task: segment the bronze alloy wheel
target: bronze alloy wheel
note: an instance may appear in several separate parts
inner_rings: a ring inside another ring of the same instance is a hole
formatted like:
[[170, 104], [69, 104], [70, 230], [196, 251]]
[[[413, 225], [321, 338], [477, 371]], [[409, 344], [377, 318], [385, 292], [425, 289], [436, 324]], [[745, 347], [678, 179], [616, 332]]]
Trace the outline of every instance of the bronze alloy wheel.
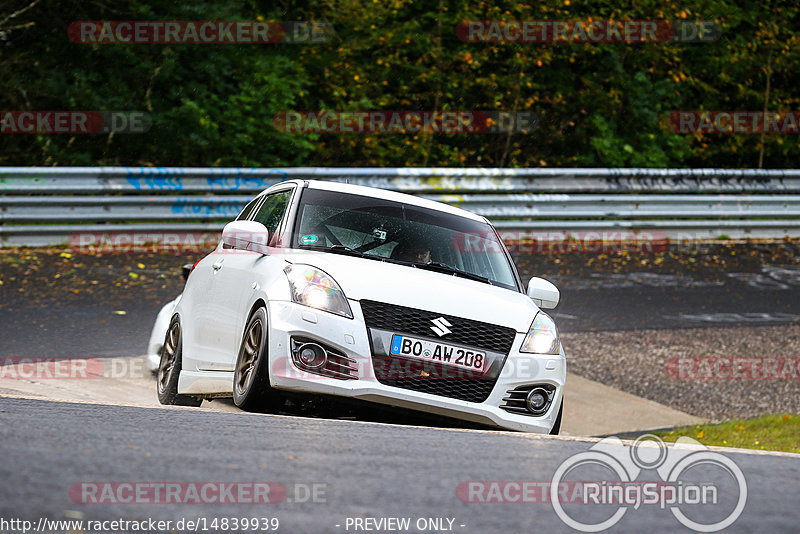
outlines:
[[267, 314], [265, 308], [260, 307], [252, 315], [245, 329], [235, 367], [233, 382], [233, 399], [235, 404], [243, 410], [259, 412], [273, 412], [278, 410], [283, 406], [284, 398], [270, 386], [269, 370]]
[[255, 370], [259, 363], [263, 334], [263, 326], [261, 321], [253, 321], [250, 325], [244, 337], [244, 342], [236, 371], [236, 376], [235, 385], [238, 395], [243, 395], [251, 388], [255, 375]]
[[201, 398], [178, 393], [178, 383], [180, 375], [182, 362], [182, 336], [181, 325], [179, 317], [175, 316], [170, 323], [161, 352], [161, 358], [157, 375], [157, 391], [159, 402], [166, 405], [200, 406], [202, 402]]
[[169, 329], [163, 346], [161, 360], [158, 371], [158, 388], [160, 394], [166, 391], [170, 376], [174, 368], [175, 364], [176, 355], [180, 340], [180, 323], [176, 321], [172, 323]]

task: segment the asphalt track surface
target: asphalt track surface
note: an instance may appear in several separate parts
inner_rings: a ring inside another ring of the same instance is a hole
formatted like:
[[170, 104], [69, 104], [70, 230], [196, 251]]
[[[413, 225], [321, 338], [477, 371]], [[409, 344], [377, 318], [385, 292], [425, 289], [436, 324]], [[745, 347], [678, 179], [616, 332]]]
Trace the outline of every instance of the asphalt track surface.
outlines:
[[[552, 313], [562, 332], [609, 331], [793, 324], [800, 322], [800, 258], [793, 246], [779, 255], [752, 255], [754, 251], [740, 248], [737, 255], [720, 260], [718, 251], [676, 255], [676, 260], [658, 265], [653, 264], [651, 255], [640, 255], [622, 263], [606, 263], [601, 268], [585, 255], [528, 255], [515, 258], [524, 280], [532, 276], [543, 276], [557, 284], [561, 292], [561, 303]], [[78, 295], [58, 293], [58, 287], [66, 279], [42, 281], [18, 294], [7, 288], [0, 304], [0, 355], [32, 357], [103, 357], [130, 356], [144, 353], [154, 318], [161, 306], [181, 291], [180, 265], [197, 257], [159, 257], [161, 265], [153, 270], [166, 279], [164, 284], [115, 288], [109, 282], [117, 277], [124, 280], [138, 258], [110, 257], [116, 264], [104, 265], [109, 258], [95, 260], [103, 265], [100, 289], [88, 294], [82, 289]], [[52, 283], [53, 289], [46, 293], [42, 287]], [[45, 264], [41, 271], [54, 270], [53, 266]], [[87, 262], [86, 270], [98, 270]], [[709, 266], [709, 258], [716, 259], [714, 265]], [[72, 277], [84, 276], [79, 270]]]
[[[166, 520], [235, 517], [278, 517], [282, 532], [345, 532], [347, 518], [374, 517], [453, 518], [453, 532], [529, 532], [545, 526], [551, 532], [572, 532], [547, 503], [472, 503], [461, 500], [456, 489], [465, 481], [550, 481], [559, 464], [594, 445], [590, 440], [560, 439], [519, 434], [182, 409], [95, 405], [0, 397], [0, 519], [159, 519]], [[779, 261], [733, 264], [722, 270], [661, 270], [642, 264], [607, 270], [520, 262], [523, 275], [543, 275], [560, 284], [563, 301], [554, 314], [563, 332], [794, 323], [800, 318], [796, 266], [783, 257]], [[71, 358], [129, 356], [143, 353], [152, 322], [161, 304], [177, 295], [181, 283], [173, 280], [150, 292], [100, 290], [87, 296], [11, 294], [7, 277], [0, 307], [0, 355]], [[86, 504], [69, 493], [76, 483], [93, 482], [278, 482], [288, 489], [287, 499], [278, 504]], [[800, 478], [800, 457], [767, 454], [724, 452], [741, 469], [748, 483], [747, 505], [729, 532], [795, 532], [800, 518], [797, 482]], [[670, 512], [652, 504], [630, 509], [612, 531], [685, 531]], [[324, 502], [297, 502], [294, 493], [317, 483], [325, 490]]]
[[[800, 286], [756, 287], [738, 278], [719, 281], [694, 278], [689, 281], [664, 275], [661, 279], [644, 274], [633, 275], [595, 276], [551, 276], [562, 292], [561, 303], [552, 314], [562, 332], [639, 330], [748, 325], [780, 325], [800, 322]], [[132, 297], [117, 305], [95, 300], [79, 301], [66, 307], [55, 302], [49, 307], [26, 308], [24, 303], [17, 306], [0, 308], [0, 356], [76, 357], [104, 357], [129, 356], [144, 353], [152, 324], [162, 303], [141, 302]], [[177, 290], [163, 295], [163, 304], [177, 296]], [[126, 315], [114, 315], [121, 307]]]
[[[592, 447], [592, 442], [497, 432], [483, 432], [247, 414], [225, 414], [196, 410], [72, 404], [23, 399], [0, 399], [0, 439], [2, 443], [0, 518], [18, 518], [26, 520], [80, 518], [85, 520], [148, 519], [168, 520], [234, 517], [276, 517], [281, 522], [279, 532], [300, 533], [355, 532], [345, 527], [348, 518], [376, 517], [452, 518], [454, 532], [531, 532], [547, 528], [548, 532], [571, 532], [547, 502], [466, 503], [458, 486], [471, 481], [550, 481], [561, 462]], [[796, 532], [798, 518], [797, 481], [800, 476], [800, 456], [725, 453], [740, 469], [747, 483], [746, 507], [728, 532]], [[273, 504], [165, 504], [105, 502], [97, 505], [72, 488], [85, 482], [233, 482], [277, 482], [287, 489], [286, 500]], [[685, 530], [668, 509], [646, 504], [628, 510], [614, 531], [653, 532]], [[719, 483], [720, 507], [735, 499], [736, 485]], [[304, 502], [305, 489], [317, 484], [317, 502]], [[638, 480], [659, 480], [653, 472], [639, 475]], [[414, 526], [406, 532], [445, 532], [433, 529], [417, 530]], [[711, 517], [713, 510], [695, 517]]]

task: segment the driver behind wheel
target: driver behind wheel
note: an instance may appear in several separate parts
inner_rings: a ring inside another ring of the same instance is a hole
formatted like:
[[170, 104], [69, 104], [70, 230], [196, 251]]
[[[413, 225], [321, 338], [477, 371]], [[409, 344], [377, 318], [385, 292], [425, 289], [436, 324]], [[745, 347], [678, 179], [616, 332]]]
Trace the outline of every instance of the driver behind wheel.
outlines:
[[431, 258], [430, 255], [430, 249], [425, 245], [421, 243], [399, 243], [393, 250], [391, 254], [391, 258], [406, 262], [421, 263], [429, 263]]

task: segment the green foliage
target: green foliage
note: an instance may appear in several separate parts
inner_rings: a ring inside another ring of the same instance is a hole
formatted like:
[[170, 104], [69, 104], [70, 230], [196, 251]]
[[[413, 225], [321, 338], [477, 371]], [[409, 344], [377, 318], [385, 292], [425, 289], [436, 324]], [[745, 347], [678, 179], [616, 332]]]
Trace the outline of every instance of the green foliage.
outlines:
[[36, 6], [23, 15], [33, 26], [7, 33], [6, 51], [0, 61], [6, 75], [0, 78], [0, 110], [127, 110], [148, 111], [153, 121], [148, 134], [82, 135], [0, 135], [0, 164], [93, 165], [281, 166], [302, 164], [314, 145], [309, 139], [277, 133], [272, 126], [273, 114], [294, 107], [298, 93], [311, 83], [305, 69], [294, 61], [290, 47], [276, 45], [234, 44], [89, 44], [69, 42], [66, 34], [69, 23], [82, 20], [245, 20], [281, 18], [279, 13], [259, 13], [244, 2], [178, 4], [165, 2], [147, 4], [134, 0], [113, 3], [113, 8], [96, 3], [50, 1]]
[[[252, 0], [183, 3], [131, 0], [110, 3], [44, 0], [3, 23], [7, 16], [28, 6], [32, 0], [9, 0], [0, 6], [0, 110], [136, 110], [149, 112], [153, 125], [146, 135], [0, 135], [0, 165], [399, 166], [756, 167], [763, 143], [760, 134], [677, 134], [667, 129], [665, 117], [673, 110], [797, 110], [800, 87], [793, 78], [800, 69], [800, 4], [783, 0], [765, 4], [742, 4], [727, 0], [698, 0], [678, 6], [650, 0], [572, 2], [564, 0], [507, 6], [491, 1], [328, 0], [260, 4]], [[326, 21], [337, 33], [330, 42], [299, 44], [78, 44], [67, 39], [68, 24], [82, 20], [253, 20]], [[525, 134], [292, 134], [279, 131], [272, 123], [276, 113], [292, 110], [501, 110], [534, 112], [540, 119], [538, 130]], [[713, 20], [722, 26], [721, 39], [712, 43], [466, 43], [456, 37], [456, 24], [466, 20], [587, 20], [607, 19]], [[796, 168], [797, 135], [770, 135], [764, 137], [763, 167]]]
[[719, 423], [680, 427], [664, 432], [654, 432], [658, 436], [666, 442], [674, 442], [684, 435], [697, 440], [704, 445], [750, 449], [779, 451], [791, 453], [800, 453], [800, 444], [798, 437], [800, 430], [800, 416], [792, 414], [774, 414], [752, 419], [727, 421]]

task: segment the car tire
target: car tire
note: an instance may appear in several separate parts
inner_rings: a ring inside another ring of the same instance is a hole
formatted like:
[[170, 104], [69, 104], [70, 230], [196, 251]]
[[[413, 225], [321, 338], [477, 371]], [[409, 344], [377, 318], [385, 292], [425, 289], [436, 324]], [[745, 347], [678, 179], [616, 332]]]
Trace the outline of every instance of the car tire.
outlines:
[[552, 435], [558, 435], [560, 431], [563, 409], [563, 399], [562, 399], [557, 417], [555, 422], [549, 434]]
[[196, 407], [201, 405], [203, 399], [193, 396], [178, 394], [178, 382], [182, 365], [182, 331], [179, 318], [175, 316], [170, 323], [161, 351], [161, 360], [156, 374], [158, 399], [161, 404], [170, 405], [191, 406]]
[[237, 358], [233, 383], [233, 398], [235, 405], [246, 411], [257, 412], [276, 412], [283, 406], [285, 399], [275, 390], [270, 386], [267, 341], [268, 325], [265, 307], [260, 307], [253, 314], [247, 324]]

